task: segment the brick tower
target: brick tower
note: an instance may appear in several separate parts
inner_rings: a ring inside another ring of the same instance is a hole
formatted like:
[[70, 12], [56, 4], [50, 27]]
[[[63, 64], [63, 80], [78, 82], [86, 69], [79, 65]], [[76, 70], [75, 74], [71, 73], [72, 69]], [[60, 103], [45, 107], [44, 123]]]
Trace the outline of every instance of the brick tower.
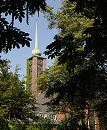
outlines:
[[36, 23], [36, 30], [35, 43], [35, 47], [32, 51], [32, 57], [28, 58], [27, 61], [27, 72], [26, 83], [26, 87], [27, 91], [31, 92], [34, 97], [36, 97], [38, 94], [39, 93], [37, 85], [37, 78], [41, 73], [41, 72], [45, 70], [46, 66], [46, 58], [42, 57], [41, 54], [40, 49], [38, 47], [38, 37], [37, 24], [37, 20]]

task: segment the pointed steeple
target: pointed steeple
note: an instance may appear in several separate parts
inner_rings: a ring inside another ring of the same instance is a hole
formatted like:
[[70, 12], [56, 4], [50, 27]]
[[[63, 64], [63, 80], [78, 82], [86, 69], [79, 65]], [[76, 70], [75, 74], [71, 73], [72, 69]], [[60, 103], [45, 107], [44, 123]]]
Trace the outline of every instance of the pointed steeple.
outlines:
[[41, 53], [39, 48], [38, 47], [38, 33], [37, 20], [36, 21], [36, 27], [35, 40], [35, 47], [32, 51], [32, 55], [35, 56], [41, 56]]

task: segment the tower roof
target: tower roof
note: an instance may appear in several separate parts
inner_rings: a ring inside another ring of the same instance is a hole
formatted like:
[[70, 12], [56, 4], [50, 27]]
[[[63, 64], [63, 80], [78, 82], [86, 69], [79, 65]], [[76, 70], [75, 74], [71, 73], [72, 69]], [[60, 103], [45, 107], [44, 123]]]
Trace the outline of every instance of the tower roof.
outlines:
[[41, 56], [41, 52], [39, 48], [38, 47], [38, 33], [37, 20], [36, 21], [36, 27], [35, 40], [35, 47], [32, 51], [32, 56]]

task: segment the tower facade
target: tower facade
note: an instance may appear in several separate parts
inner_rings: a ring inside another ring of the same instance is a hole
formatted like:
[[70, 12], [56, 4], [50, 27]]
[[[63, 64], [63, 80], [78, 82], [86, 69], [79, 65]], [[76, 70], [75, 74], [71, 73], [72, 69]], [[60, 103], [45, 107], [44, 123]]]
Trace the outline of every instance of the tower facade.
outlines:
[[36, 30], [35, 43], [35, 47], [32, 51], [32, 55], [31, 57], [27, 59], [27, 70], [26, 83], [26, 87], [27, 91], [28, 91], [35, 97], [38, 95], [39, 91], [37, 85], [37, 80], [38, 76], [42, 73], [41, 72], [45, 70], [46, 66], [46, 58], [42, 57], [41, 54], [40, 49], [38, 47], [38, 36], [37, 25], [37, 21], [36, 24]]

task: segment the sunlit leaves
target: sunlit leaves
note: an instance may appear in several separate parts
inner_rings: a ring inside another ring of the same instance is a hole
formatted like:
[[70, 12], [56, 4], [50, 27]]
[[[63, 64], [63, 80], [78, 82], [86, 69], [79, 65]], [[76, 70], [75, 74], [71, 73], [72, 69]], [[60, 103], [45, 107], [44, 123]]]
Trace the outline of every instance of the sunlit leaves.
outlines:
[[[10, 122], [14, 120], [14, 123], [20, 120], [21, 123], [22, 121], [22, 124], [26, 122], [29, 122], [28, 119], [31, 118], [33, 122], [35, 118], [36, 121], [36, 119], [34, 114], [34, 110], [36, 110], [35, 103], [35, 102], [31, 96], [25, 90], [24, 81], [19, 79], [19, 76], [17, 68], [16, 67], [16, 71], [14, 73], [9, 71], [9, 61], [5, 60], [0, 60], [0, 98], [0, 119], [7, 121], [11, 121]], [[2, 127], [3, 129], [3, 122], [1, 123], [0, 121], [0, 128]], [[5, 124], [4, 127], [6, 126]]]

